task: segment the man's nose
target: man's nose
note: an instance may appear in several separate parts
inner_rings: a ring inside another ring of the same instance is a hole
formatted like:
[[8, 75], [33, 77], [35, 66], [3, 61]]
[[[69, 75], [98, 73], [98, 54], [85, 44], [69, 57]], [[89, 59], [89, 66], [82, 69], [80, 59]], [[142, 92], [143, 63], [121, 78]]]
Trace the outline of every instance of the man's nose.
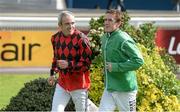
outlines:
[[76, 25], [74, 24], [70, 24], [70, 27], [74, 27]]

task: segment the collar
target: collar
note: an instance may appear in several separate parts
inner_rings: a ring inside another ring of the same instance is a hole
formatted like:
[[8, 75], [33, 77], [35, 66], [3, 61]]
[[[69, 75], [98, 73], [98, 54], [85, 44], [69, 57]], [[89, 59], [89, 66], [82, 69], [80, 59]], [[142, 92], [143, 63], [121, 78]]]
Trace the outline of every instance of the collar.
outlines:
[[119, 28], [111, 32], [108, 32], [107, 34], [109, 38], [114, 34], [120, 30]]

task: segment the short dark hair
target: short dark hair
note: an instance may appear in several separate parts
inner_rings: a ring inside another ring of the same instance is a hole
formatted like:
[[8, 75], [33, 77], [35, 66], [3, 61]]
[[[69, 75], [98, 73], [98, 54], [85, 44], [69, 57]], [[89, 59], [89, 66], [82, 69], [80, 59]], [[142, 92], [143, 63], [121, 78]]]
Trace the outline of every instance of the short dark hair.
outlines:
[[121, 23], [122, 25], [124, 17], [123, 11], [122, 13], [120, 10], [114, 9], [109, 9], [111, 10], [107, 10], [106, 13], [107, 14], [111, 14], [115, 16], [115, 19], [117, 23]]

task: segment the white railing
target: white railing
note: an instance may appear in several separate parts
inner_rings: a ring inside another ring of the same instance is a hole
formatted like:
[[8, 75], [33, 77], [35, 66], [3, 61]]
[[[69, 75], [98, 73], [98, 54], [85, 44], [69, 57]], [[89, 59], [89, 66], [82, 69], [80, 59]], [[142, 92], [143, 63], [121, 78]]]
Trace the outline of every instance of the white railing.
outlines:
[[[23, 17], [3, 16], [4, 17], [0, 17], [0, 28], [26, 28], [51, 28], [53, 29], [57, 27], [57, 17]], [[137, 26], [139, 26], [141, 24], [148, 22], [153, 22], [156, 26], [165, 27], [173, 27], [180, 28], [180, 16], [178, 17], [131, 17], [130, 24]], [[84, 28], [89, 28], [89, 22], [91, 18], [92, 17], [77, 17], [76, 19], [76, 23], [77, 27]], [[97, 18], [96, 16], [95, 18]]]

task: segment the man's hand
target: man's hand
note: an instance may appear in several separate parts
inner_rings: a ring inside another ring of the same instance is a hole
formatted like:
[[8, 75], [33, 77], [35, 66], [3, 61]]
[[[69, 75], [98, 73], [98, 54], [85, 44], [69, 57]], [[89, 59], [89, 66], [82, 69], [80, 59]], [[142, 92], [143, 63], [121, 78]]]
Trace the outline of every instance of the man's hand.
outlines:
[[65, 60], [57, 60], [57, 66], [61, 68], [62, 69], [66, 69], [68, 66], [68, 62]]
[[54, 76], [50, 76], [48, 79], [48, 81], [49, 85], [53, 86], [55, 83], [55, 77]]
[[112, 70], [112, 64], [110, 62], [106, 62], [106, 68], [110, 73]]

